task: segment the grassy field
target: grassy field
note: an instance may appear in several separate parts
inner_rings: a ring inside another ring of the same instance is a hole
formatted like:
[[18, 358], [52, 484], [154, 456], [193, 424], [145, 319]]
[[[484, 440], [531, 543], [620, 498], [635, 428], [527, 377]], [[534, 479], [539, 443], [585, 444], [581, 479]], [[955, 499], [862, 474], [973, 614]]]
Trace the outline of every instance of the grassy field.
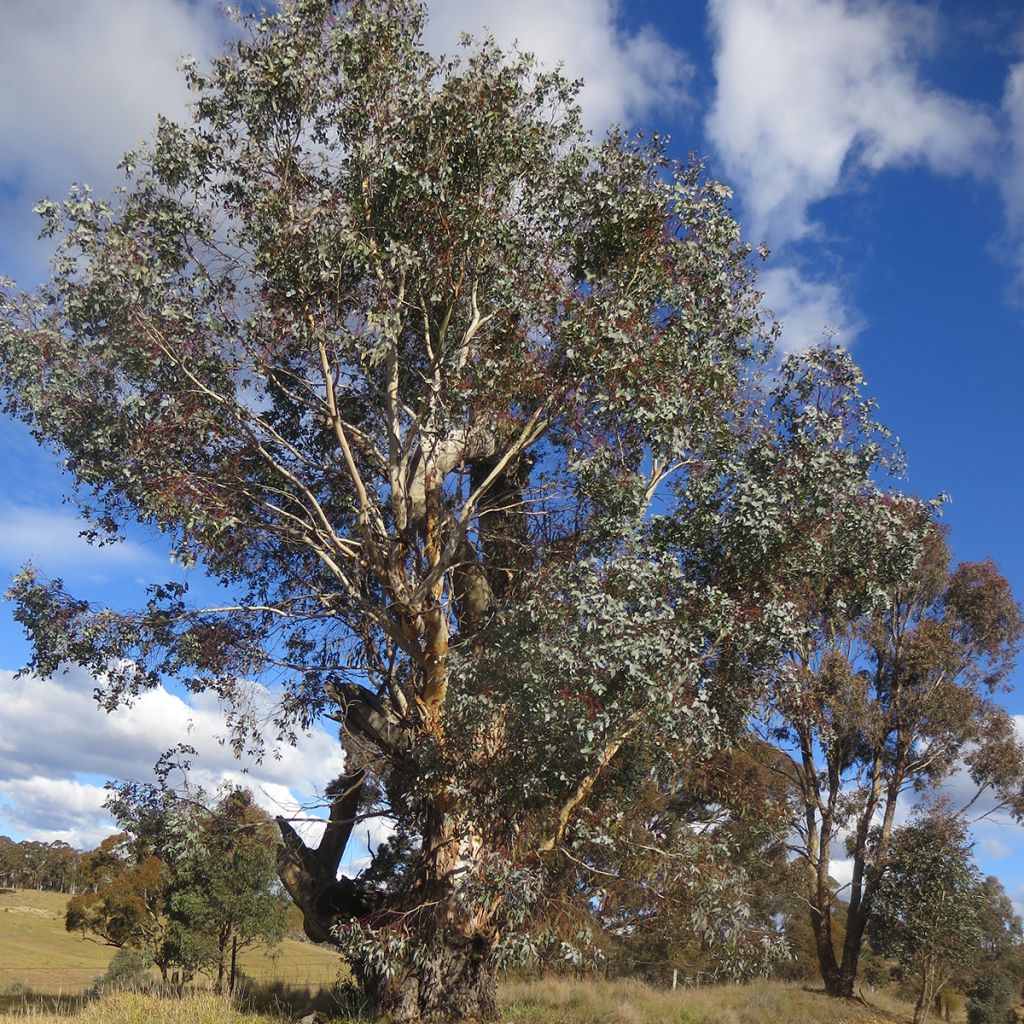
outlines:
[[[338, 974], [338, 956], [318, 947], [286, 939], [274, 958], [258, 951], [248, 951], [240, 958], [243, 974], [262, 984], [254, 986], [260, 1012], [233, 1007], [225, 998], [196, 993], [180, 999], [162, 999], [153, 995], [117, 994], [88, 1004], [78, 997], [105, 970], [114, 950], [64, 931], [63, 918], [67, 897], [52, 893], [0, 890], [0, 1021], [67, 1022], [71, 1013], [79, 1024], [264, 1024], [270, 1019], [295, 1020], [308, 991], [331, 986]], [[502, 1016], [510, 1024], [895, 1024], [911, 1020], [911, 1009], [880, 994], [871, 996], [872, 1005], [832, 1000], [799, 986], [773, 982], [666, 991], [628, 982], [552, 979], [541, 981], [503, 983], [501, 993]], [[332, 1006], [325, 991], [317, 1004], [326, 1009]], [[366, 1016], [337, 1016], [337, 1020], [367, 1021]]]
[[[0, 890], [0, 993], [15, 986], [49, 994], [76, 994], [88, 988], [93, 979], [104, 972], [115, 950], [64, 930], [64, 914], [68, 897], [61, 894], [28, 890]], [[297, 985], [318, 986], [332, 984], [338, 976], [339, 958], [329, 951], [308, 943], [286, 940], [271, 954], [258, 950], [245, 950], [239, 956], [240, 968], [245, 975], [259, 982], [281, 980]]]
[[631, 982], [548, 980], [541, 982], [503, 984], [501, 998], [504, 1019], [517, 1024], [892, 1024], [912, 1019], [912, 1008], [880, 996], [876, 1005], [829, 999], [819, 992], [809, 991], [797, 985], [778, 982], [759, 982], [743, 985], [724, 985], [666, 991]]
[[[546, 981], [505, 987], [502, 996], [502, 1019], [509, 1024], [903, 1024], [911, 1019], [909, 1007], [891, 1006], [887, 1009], [827, 999], [822, 995], [778, 982], [661, 993], [637, 984], [620, 983]], [[295, 1008], [267, 1014], [232, 1006], [228, 999], [208, 994], [192, 994], [179, 999], [163, 999], [149, 995], [124, 993], [112, 995], [78, 1008], [66, 1002], [58, 1015], [30, 1009], [0, 1017], [7, 1024], [29, 1020], [37, 1024], [68, 1024], [68, 1011], [74, 1011], [75, 1024], [268, 1024], [268, 1020], [295, 1020]], [[332, 1018], [339, 1022], [368, 1024], [370, 1017], [345, 1015]]]

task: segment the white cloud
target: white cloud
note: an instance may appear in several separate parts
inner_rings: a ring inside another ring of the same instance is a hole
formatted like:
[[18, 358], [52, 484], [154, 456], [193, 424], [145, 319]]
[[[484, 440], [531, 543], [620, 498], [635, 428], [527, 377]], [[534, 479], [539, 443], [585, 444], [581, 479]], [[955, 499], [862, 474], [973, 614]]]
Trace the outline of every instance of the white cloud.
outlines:
[[922, 164], [939, 173], [988, 172], [996, 132], [988, 115], [969, 103], [930, 87], [919, 76], [917, 63], [935, 37], [935, 16], [914, 4], [876, 0], [711, 0], [709, 7], [714, 42], [717, 94], [707, 122], [708, 134], [723, 159], [727, 173], [739, 187], [753, 229], [775, 246], [810, 233], [808, 207], [843, 188], [845, 173]]
[[23, 831], [32, 839], [46, 842], [63, 841], [80, 848], [93, 848], [106, 836], [116, 831], [103, 805], [108, 794], [102, 786], [69, 779], [56, 779], [33, 775], [28, 779], [0, 780], [0, 811], [19, 831]]
[[248, 786], [266, 811], [310, 818], [300, 826], [312, 842], [318, 839], [323, 808], [311, 806], [316, 794], [340, 771], [343, 761], [338, 739], [318, 730], [301, 740], [301, 747], [282, 746], [277, 757], [268, 756], [260, 764], [250, 757], [237, 760], [223, 740], [226, 730], [223, 716], [214, 696], [203, 694], [193, 696], [190, 703], [161, 687], [143, 694], [132, 707], [105, 713], [91, 699], [95, 681], [83, 670], [74, 668], [61, 677], [42, 679], [0, 670], [0, 783], [3, 817], [20, 832], [33, 838], [63, 838], [74, 845], [92, 845], [107, 819], [101, 809], [103, 788], [93, 784], [94, 778], [151, 779], [153, 766], [160, 754], [182, 741], [198, 750], [190, 780], [212, 791], [224, 781]]
[[1011, 222], [1019, 224], [1024, 218], [1024, 63], [1019, 63], [1010, 67], [1005, 87], [1002, 106], [1008, 127], [1008, 138], [1011, 148], [1011, 162], [1002, 179], [1003, 192]]
[[830, 877], [838, 883], [840, 896], [844, 899], [848, 899], [848, 893], [846, 889], [852, 880], [853, 866], [853, 858], [835, 858], [830, 861], [829, 870]]
[[780, 352], [794, 352], [826, 341], [849, 348], [863, 327], [863, 323], [844, 301], [839, 287], [833, 283], [806, 278], [795, 267], [777, 267], [760, 272], [758, 285], [765, 295], [764, 303], [782, 324], [782, 334], [777, 346]]
[[683, 53], [669, 44], [648, 25], [634, 32], [627, 31], [620, 22], [621, 4], [616, 0], [564, 0], [556, 5], [544, 0], [485, 0], [469, 5], [460, 0], [434, 0], [428, 4], [430, 16], [424, 39], [433, 52], [454, 52], [461, 30], [481, 38], [488, 30], [504, 48], [517, 41], [522, 50], [532, 52], [549, 68], [563, 61], [567, 76], [586, 80], [582, 98], [586, 123], [599, 132], [613, 122], [634, 123], [656, 110], [669, 108], [684, 101], [692, 67]]
[[88, 543], [80, 534], [88, 526], [85, 522], [69, 512], [40, 507], [0, 505], [0, 565], [19, 566], [30, 560], [49, 572], [73, 569], [98, 571], [144, 566], [158, 561], [155, 555], [138, 543], [127, 541], [97, 547]]
[[210, 57], [230, 30], [217, 5], [209, 0], [75, 0], [6, 0], [0, 37], [0, 93], [6, 100], [0, 107], [0, 183], [8, 193], [0, 207], [7, 258], [20, 260], [22, 271], [37, 273], [45, 248], [34, 241], [39, 226], [28, 210], [43, 195], [63, 196], [72, 182], [88, 182], [105, 194], [117, 180], [116, 165], [122, 154], [150, 134], [158, 112], [175, 118], [183, 113], [189, 95], [176, 65], [181, 56]]

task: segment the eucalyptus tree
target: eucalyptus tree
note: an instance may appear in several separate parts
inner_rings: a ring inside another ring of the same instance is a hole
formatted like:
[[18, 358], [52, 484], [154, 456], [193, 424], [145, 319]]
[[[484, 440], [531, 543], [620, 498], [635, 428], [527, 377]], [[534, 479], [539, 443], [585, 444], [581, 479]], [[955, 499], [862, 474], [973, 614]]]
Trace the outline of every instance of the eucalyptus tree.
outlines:
[[[249, 22], [247, 36], [206, 69], [187, 68], [196, 97], [190, 124], [159, 120], [152, 143], [123, 162], [129, 183], [109, 204], [78, 187], [64, 203], [42, 202], [45, 231], [61, 240], [51, 282], [33, 295], [6, 288], [0, 321], [0, 377], [9, 407], [62, 454], [98, 539], [138, 520], [164, 532], [178, 562], [201, 565], [230, 595], [214, 606], [196, 606], [184, 583], [156, 583], [140, 611], [99, 608], [28, 569], [11, 588], [41, 673], [72, 661], [93, 669], [107, 708], [167, 678], [220, 695], [241, 742], [294, 740], [325, 715], [340, 722], [347, 772], [329, 785], [330, 818], [315, 850], [283, 819], [279, 872], [313, 940], [337, 944], [395, 1018], [493, 1016], [495, 964], [516, 950], [547, 863], [561, 856], [604, 773], [624, 755], [695, 761], [715, 744], [720, 716], [749, 706], [753, 664], [775, 656], [792, 620], [787, 590], [809, 548], [786, 488], [816, 486], [815, 438], [789, 460], [785, 476], [761, 471], [774, 458], [776, 421], [762, 415], [752, 375], [770, 335], [725, 187], [668, 158], [662, 141], [611, 134], [596, 143], [581, 129], [573, 84], [487, 42], [453, 60], [434, 60], [419, 42], [424, 13], [412, 0], [290, 0], [276, 14]], [[360, 879], [337, 876], [355, 824], [385, 814], [393, 836]], [[280, 698], [274, 724], [264, 725], [247, 694], [256, 679]], [[792, 362], [779, 396], [831, 370], [834, 366]]]
[[935, 999], [954, 975], [975, 963], [981, 954], [981, 932], [979, 920], [984, 900], [981, 877], [973, 858], [966, 821], [940, 808], [918, 817], [892, 834], [888, 869], [878, 887], [870, 927], [873, 940], [885, 954], [894, 957], [919, 985], [913, 1024], [924, 1024]]
[[[897, 810], [910, 792], [934, 791], [955, 776], [968, 784], [961, 812], [1002, 808], [1018, 818], [1024, 813], [1024, 749], [1008, 712], [994, 699], [1012, 672], [1022, 630], [1021, 612], [1008, 583], [992, 562], [964, 563], [954, 568], [942, 528], [881, 498], [897, 514], [870, 527], [863, 518], [864, 502], [852, 502], [831, 525], [822, 519], [822, 544], [830, 549], [824, 573], [809, 574], [796, 594], [804, 621], [803, 638], [784, 659], [764, 717], [766, 732], [792, 756], [781, 764], [798, 795], [794, 803], [795, 849], [806, 866], [808, 903], [821, 974], [830, 995], [853, 995], [863, 938], [886, 873]], [[837, 896], [831, 873], [836, 847], [852, 860], [852, 879], [840, 895], [848, 901], [845, 931], [838, 938], [832, 922]]]
[[191, 964], [215, 978], [219, 992], [235, 984], [235, 957], [239, 951], [259, 946], [271, 949], [283, 938], [286, 923], [285, 904], [276, 884], [275, 844], [276, 826], [253, 802], [249, 791], [235, 788], [224, 793], [210, 806], [204, 795], [180, 803], [165, 815], [163, 851], [169, 874], [165, 896], [172, 925], [171, 944], [177, 962]]

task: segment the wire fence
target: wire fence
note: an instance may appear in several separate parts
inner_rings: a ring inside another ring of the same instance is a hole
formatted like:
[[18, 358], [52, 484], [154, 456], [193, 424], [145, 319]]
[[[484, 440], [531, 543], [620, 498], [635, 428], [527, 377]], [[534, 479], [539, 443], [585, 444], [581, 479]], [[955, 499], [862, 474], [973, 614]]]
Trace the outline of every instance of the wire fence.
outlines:
[[[255, 966], [239, 965], [238, 976], [245, 981], [261, 985], [277, 984], [290, 988], [303, 988], [310, 990], [332, 987], [336, 983], [344, 980], [341, 969], [333, 969], [328, 963], [319, 968], [304, 958], [280, 958], [271, 964]], [[0, 990], [14, 983], [23, 982], [33, 985], [44, 983], [84, 986], [105, 972], [106, 965], [83, 966], [71, 965], [34, 965], [18, 966], [0, 965]], [[200, 988], [207, 979], [201, 974], [191, 984]]]

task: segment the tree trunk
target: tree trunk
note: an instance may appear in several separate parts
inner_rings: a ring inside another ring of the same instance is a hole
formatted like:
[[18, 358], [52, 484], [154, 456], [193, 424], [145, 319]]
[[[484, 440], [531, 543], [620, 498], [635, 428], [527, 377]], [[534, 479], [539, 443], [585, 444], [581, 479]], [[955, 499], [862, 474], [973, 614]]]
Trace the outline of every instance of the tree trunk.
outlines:
[[918, 1000], [915, 1005], [913, 1024], [924, 1024], [927, 1020], [929, 1013], [931, 998], [930, 987], [927, 980], [923, 980], [921, 989]]
[[498, 1018], [496, 973], [492, 960], [492, 941], [481, 932], [466, 936], [456, 929], [447, 929], [422, 938], [417, 965], [404, 967], [388, 978], [368, 969], [356, 969], [364, 989], [395, 1024], [411, 1024], [416, 1021], [445, 1022], [492, 1021]]
[[819, 860], [818, 865], [811, 869], [811, 881], [809, 897], [811, 925], [820, 972], [827, 994], [831, 996], [842, 996], [846, 994], [843, 990], [843, 980], [836, 955], [832, 927], [832, 899], [828, 881], [827, 860]]
[[328, 789], [333, 798], [329, 823], [317, 850], [308, 849], [288, 822], [278, 818], [283, 841], [277, 858], [281, 880], [303, 913], [305, 931], [312, 940], [344, 946], [343, 929], [354, 922], [380, 935], [402, 938], [407, 952], [397, 953], [385, 960], [355, 957], [347, 950], [352, 968], [363, 989], [396, 1024], [418, 1021], [442, 1022], [485, 1021], [497, 1019], [497, 986], [493, 957], [495, 934], [487, 920], [477, 920], [457, 899], [456, 886], [479, 851], [478, 845], [463, 841], [472, 832], [445, 812], [443, 799], [424, 814], [423, 854], [415, 883], [397, 900], [389, 901], [378, 892], [361, 888], [358, 882], [336, 876], [340, 861], [357, 815], [364, 775], [358, 773], [338, 778]]
[[840, 971], [841, 981], [840, 994], [845, 997], [853, 997], [859, 966], [859, 957], [862, 949], [868, 916], [868, 905], [861, 901], [855, 912], [848, 913], [846, 934]]

